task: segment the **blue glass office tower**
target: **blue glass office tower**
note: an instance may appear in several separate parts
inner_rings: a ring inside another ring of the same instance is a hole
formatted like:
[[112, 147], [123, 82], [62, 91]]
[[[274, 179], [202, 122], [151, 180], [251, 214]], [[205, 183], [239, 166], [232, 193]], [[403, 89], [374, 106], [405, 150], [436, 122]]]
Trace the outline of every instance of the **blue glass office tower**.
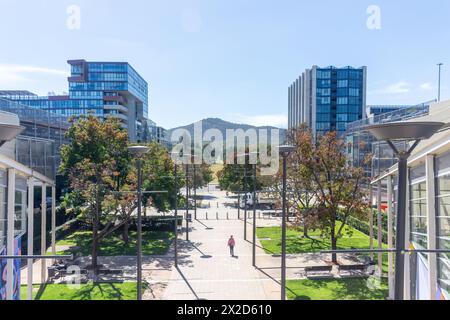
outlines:
[[311, 69], [307, 69], [289, 88], [288, 92], [289, 102], [289, 129], [297, 127], [305, 122], [311, 129], [316, 137], [331, 131], [337, 131], [339, 135], [343, 135], [346, 130], [347, 124], [366, 118], [366, 91], [367, 67], [356, 68], [350, 67], [338, 68], [331, 66], [324, 69], [314, 65]]
[[88, 62], [84, 60], [72, 60], [68, 61], [71, 68], [71, 74], [68, 79], [69, 85], [69, 95], [40, 97], [31, 93], [5, 96], [5, 98], [19, 102], [26, 105], [56, 113], [65, 116], [77, 116], [85, 114], [93, 114], [101, 118], [112, 117], [119, 119], [123, 127], [128, 129], [131, 141], [149, 141], [151, 132], [149, 128], [153, 123], [148, 118], [148, 84], [135, 70], [131, 65], [125, 62]]

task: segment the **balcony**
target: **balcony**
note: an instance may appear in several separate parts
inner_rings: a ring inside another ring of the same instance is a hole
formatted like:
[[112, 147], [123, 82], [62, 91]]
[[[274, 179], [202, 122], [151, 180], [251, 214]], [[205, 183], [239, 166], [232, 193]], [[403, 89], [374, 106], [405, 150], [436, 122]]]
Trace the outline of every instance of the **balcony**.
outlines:
[[114, 110], [124, 114], [127, 114], [128, 112], [128, 108], [122, 105], [104, 105], [104, 110]]

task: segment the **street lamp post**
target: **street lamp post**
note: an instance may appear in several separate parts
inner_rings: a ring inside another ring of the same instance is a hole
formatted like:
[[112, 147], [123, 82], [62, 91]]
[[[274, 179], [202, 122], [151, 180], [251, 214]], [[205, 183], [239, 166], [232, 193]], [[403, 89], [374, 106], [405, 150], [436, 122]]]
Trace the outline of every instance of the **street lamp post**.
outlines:
[[[366, 129], [374, 135], [377, 139], [386, 141], [392, 149], [398, 160], [398, 195], [396, 225], [396, 241], [395, 278], [395, 300], [404, 300], [404, 270], [405, 262], [404, 256], [406, 243], [407, 239], [406, 234], [406, 215], [407, 201], [406, 197], [407, 185], [407, 180], [408, 158], [421, 140], [432, 138], [431, 137], [446, 124], [437, 122], [395, 122], [384, 124], [367, 126]], [[394, 141], [414, 141], [413, 145], [408, 150], [400, 150], [395, 146]]]
[[438, 102], [440, 102], [441, 98], [441, 68], [442, 70], [443, 63], [439, 63], [438, 66], [439, 70], [438, 81]]
[[149, 148], [145, 146], [135, 146], [127, 148], [131, 155], [136, 156], [136, 162], [138, 174], [137, 193], [138, 197], [137, 214], [137, 300], [142, 300], [142, 215], [141, 211], [142, 199], [142, 156], [149, 152]]
[[281, 253], [281, 300], [286, 300], [286, 212], [287, 202], [286, 197], [287, 181], [287, 159], [290, 154], [294, 151], [295, 147], [287, 145], [283, 146], [278, 146], [279, 152], [283, 159], [282, 199], [283, 203], [282, 215], [281, 220], [282, 218]]
[[[257, 182], [256, 178], [257, 174], [257, 164], [256, 161], [253, 165], [253, 216], [252, 237], [252, 263], [253, 267], [256, 267], [256, 226], [257, 222], [256, 217], [256, 196]], [[250, 154], [258, 156], [258, 152], [253, 152]]]
[[256, 267], [256, 182], [257, 166], [255, 163], [253, 166], [253, 228], [252, 249], [252, 263], [253, 267]]
[[247, 190], [246, 192], [247, 184], [246, 182], [247, 178], [247, 173], [246, 162], [245, 160], [244, 169], [244, 209], [244, 239], [246, 242], [247, 238]]
[[194, 162], [193, 167], [193, 179], [194, 197], [194, 219], [197, 220], [197, 196], [196, 189], [197, 191], [196, 180], [196, 166]]
[[186, 241], [189, 241], [189, 167], [187, 163], [186, 165], [186, 178], [185, 176], [186, 182]]
[[174, 219], [175, 217], [174, 228], [175, 235], [174, 244], [174, 262], [176, 269], [178, 266], [178, 176], [177, 163], [174, 163], [175, 186], [175, 208]]

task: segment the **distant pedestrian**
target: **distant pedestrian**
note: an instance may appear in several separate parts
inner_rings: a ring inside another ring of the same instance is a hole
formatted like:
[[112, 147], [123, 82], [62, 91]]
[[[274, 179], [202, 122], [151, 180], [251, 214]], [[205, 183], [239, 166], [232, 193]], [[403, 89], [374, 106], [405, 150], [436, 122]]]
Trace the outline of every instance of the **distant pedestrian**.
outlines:
[[228, 241], [228, 245], [230, 249], [230, 254], [233, 258], [235, 256], [234, 253], [235, 241], [233, 235], [232, 235]]

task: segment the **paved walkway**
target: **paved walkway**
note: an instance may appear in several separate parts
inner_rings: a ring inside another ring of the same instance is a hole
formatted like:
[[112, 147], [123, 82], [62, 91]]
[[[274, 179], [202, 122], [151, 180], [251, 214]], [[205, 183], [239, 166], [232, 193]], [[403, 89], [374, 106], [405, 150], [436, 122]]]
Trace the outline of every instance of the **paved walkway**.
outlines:
[[[256, 262], [257, 268], [252, 266], [252, 210], [248, 213], [250, 217], [247, 224], [247, 242], [244, 238], [244, 221], [238, 218], [237, 208], [230, 206], [237, 200], [223, 192], [211, 189], [211, 191], [199, 192], [207, 199], [205, 209], [198, 209], [197, 215], [198, 219], [189, 224], [189, 241], [186, 241], [185, 224], [183, 220], [183, 229], [178, 236], [179, 242], [179, 269], [174, 268], [174, 258], [173, 246], [165, 256], [143, 257], [143, 279], [150, 285], [144, 293], [143, 299], [186, 300], [206, 299], [211, 300], [280, 300], [280, 256], [266, 254], [257, 239]], [[302, 254], [287, 256], [287, 279], [300, 279], [304, 278], [302, 271], [305, 266], [324, 265], [330, 257], [318, 254]], [[120, 269], [124, 271], [120, 281], [135, 281], [136, 273], [136, 257], [99, 257], [99, 261], [105, 268]], [[257, 227], [280, 226], [280, 218], [269, 219], [258, 211]], [[227, 245], [230, 234], [236, 239], [235, 258], [231, 257]], [[34, 282], [40, 283], [40, 265], [36, 263]], [[79, 260], [79, 265], [84, 266], [90, 263], [90, 257], [84, 257]], [[355, 263], [351, 257], [340, 257], [341, 263]], [[23, 283], [26, 283], [26, 268], [22, 272]], [[240, 217], [243, 220], [244, 210], [241, 210]], [[181, 210], [179, 214], [185, 213]]]
[[[244, 240], [244, 221], [237, 219], [237, 209], [229, 206], [236, 200], [231, 197], [227, 197], [225, 192], [213, 191], [204, 194], [211, 203], [211, 207], [206, 209], [198, 209], [197, 217], [202, 220], [195, 220], [190, 224], [189, 243], [185, 239], [185, 233], [179, 235], [179, 269], [172, 268], [170, 279], [154, 279], [149, 282], [167, 283], [162, 299], [175, 300], [189, 299], [228, 300], [280, 300], [281, 259], [279, 255], [271, 255], [265, 253], [258, 239], [256, 253], [256, 268], [252, 266], [252, 217], [247, 222], [247, 241]], [[304, 279], [303, 270], [304, 266], [325, 265], [330, 256], [316, 254], [287, 255], [287, 279]], [[282, 223], [279, 218], [265, 219], [257, 212], [257, 227], [278, 226]], [[235, 258], [230, 257], [227, 242], [231, 234], [236, 240]], [[340, 256], [340, 263], [355, 263], [351, 257]], [[241, 210], [241, 220], [245, 211]], [[250, 216], [254, 213], [249, 211]]]

